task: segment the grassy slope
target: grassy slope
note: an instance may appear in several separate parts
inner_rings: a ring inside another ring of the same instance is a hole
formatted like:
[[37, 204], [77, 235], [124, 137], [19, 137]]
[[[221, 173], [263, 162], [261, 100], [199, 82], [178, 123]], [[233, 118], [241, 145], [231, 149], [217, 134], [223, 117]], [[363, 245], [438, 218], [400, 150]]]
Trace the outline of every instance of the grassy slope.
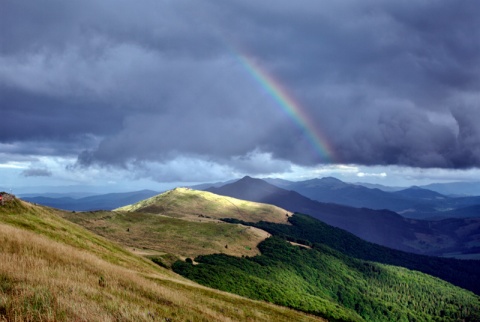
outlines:
[[180, 320], [203, 321], [256, 320], [270, 321], [315, 320], [313, 317], [280, 307], [261, 302], [253, 301], [199, 286], [184, 279], [179, 276], [127, 251], [111, 242], [59, 217], [59, 212], [48, 208], [35, 206], [15, 200], [0, 208], [0, 320], [87, 321], [107, 321], [120, 320], [125, 321]]
[[292, 213], [278, 207], [271, 205], [256, 203], [218, 195], [204, 191], [199, 191], [186, 188], [177, 188], [129, 206], [123, 207], [116, 209], [122, 211], [137, 211], [158, 214], [163, 214], [172, 217], [196, 219], [201, 218], [211, 219], [234, 218], [249, 222], [257, 222], [263, 220], [276, 223], [288, 223], [287, 219]]
[[98, 234], [128, 247], [133, 251], [140, 254], [151, 255], [166, 253], [173, 254], [183, 257], [195, 257], [202, 254], [223, 253], [235, 256], [251, 256], [259, 253], [257, 245], [270, 235], [266, 232], [257, 228], [236, 224], [228, 224], [217, 220], [201, 219], [190, 220], [174, 218], [166, 216], [146, 213], [132, 212], [86, 212], [84, 213], [68, 213], [64, 215], [67, 219], [79, 224]]
[[151, 255], [173, 254], [182, 257], [194, 257], [205, 254], [223, 253], [235, 256], [252, 256], [260, 253], [256, 246], [270, 235], [266, 232], [257, 228], [237, 224], [233, 225], [219, 220], [219, 218], [229, 217], [252, 222], [263, 220], [271, 222], [288, 224], [288, 218], [291, 213], [275, 206], [240, 200], [186, 188], [177, 188], [129, 206], [122, 207], [112, 212], [99, 212], [65, 213], [64, 217], [87, 228], [95, 233], [126, 246], [138, 254]]

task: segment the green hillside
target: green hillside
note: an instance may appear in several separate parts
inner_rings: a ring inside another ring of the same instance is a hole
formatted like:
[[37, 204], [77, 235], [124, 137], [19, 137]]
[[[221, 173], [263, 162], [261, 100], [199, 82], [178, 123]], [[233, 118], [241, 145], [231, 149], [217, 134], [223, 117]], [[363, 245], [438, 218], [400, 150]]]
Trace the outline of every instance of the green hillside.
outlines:
[[65, 213], [49, 208], [36, 206], [13, 198], [0, 207], [0, 321], [230, 321], [314, 321], [320, 319], [290, 309], [252, 300], [206, 288], [191, 282], [166, 269], [159, 267], [149, 260], [135, 255], [119, 245], [92, 233], [77, 225], [61, 218]]
[[273, 237], [266, 240], [259, 245], [262, 255], [253, 257], [239, 258], [220, 254], [196, 257], [196, 266], [189, 262], [177, 261], [173, 267], [175, 271], [193, 280], [205, 285], [256, 299], [263, 300], [322, 316], [332, 321], [480, 321], [480, 301], [476, 295], [428, 275], [398, 267], [379, 264], [352, 258], [325, 246], [317, 245], [313, 249], [291, 245], [283, 239]]
[[[289, 218], [290, 225], [285, 225], [266, 222], [252, 223], [243, 223], [247, 225], [252, 225], [267, 231], [274, 235], [290, 240], [310, 245], [319, 244], [328, 246], [344, 254], [355, 258], [387, 264], [405, 267], [406, 268], [416, 270], [435, 276], [480, 295], [480, 266], [476, 260], [463, 260], [426, 256], [403, 252], [365, 241], [352, 234], [340, 229], [326, 224], [310, 216], [297, 213]], [[231, 219], [226, 221], [238, 223], [239, 221], [235, 219]]]

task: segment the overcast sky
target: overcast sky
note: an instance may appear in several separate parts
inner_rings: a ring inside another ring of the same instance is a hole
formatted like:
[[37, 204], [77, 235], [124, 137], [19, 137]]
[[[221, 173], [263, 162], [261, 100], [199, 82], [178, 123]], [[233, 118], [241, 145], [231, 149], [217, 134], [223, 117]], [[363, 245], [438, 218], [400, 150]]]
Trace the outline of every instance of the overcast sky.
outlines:
[[[71, 185], [111, 186], [121, 190], [198, 182], [214, 182], [246, 175], [298, 179], [334, 175], [347, 181], [368, 181], [389, 184], [415, 184], [430, 181], [479, 179], [480, 149], [480, 3], [476, 1], [375, 1], [191, 0], [147, 0], [143, 1], [97, 0], [68, 1], [60, 0], [1, 0], [0, 8], [0, 187]], [[280, 90], [291, 103], [285, 107], [266, 85]], [[328, 153], [320, 153], [314, 141], [321, 142]]]

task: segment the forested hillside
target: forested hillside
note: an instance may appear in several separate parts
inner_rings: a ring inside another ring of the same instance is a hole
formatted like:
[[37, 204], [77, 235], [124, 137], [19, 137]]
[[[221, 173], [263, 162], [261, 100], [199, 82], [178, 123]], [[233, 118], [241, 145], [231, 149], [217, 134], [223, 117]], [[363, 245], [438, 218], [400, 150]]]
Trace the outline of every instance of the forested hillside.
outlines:
[[266, 240], [259, 245], [262, 255], [253, 257], [238, 258], [220, 254], [197, 257], [195, 266], [190, 259], [185, 262], [179, 261], [173, 267], [175, 271], [202, 284], [252, 298], [271, 302], [325, 317], [332, 321], [455, 321], [463, 320], [480, 321], [480, 305], [478, 296], [443, 281], [421, 273], [398, 267], [390, 266], [352, 258], [323, 245], [316, 244], [314, 248], [295, 246], [278, 237], [273, 237]]
[[[408, 269], [417, 270], [438, 277], [458, 286], [472, 291], [477, 294], [480, 294], [480, 266], [476, 260], [461, 260], [419, 255], [396, 250], [362, 240], [354, 235], [343, 230], [326, 224], [310, 216], [296, 213], [289, 220], [290, 225], [275, 224], [267, 222], [262, 222], [253, 224], [242, 222], [244, 224], [249, 224], [262, 229], [274, 235], [293, 241], [308, 245], [314, 245], [318, 244], [325, 245], [342, 253], [355, 258], [408, 268]], [[224, 219], [229, 222], [238, 222], [238, 220], [232, 219]]]

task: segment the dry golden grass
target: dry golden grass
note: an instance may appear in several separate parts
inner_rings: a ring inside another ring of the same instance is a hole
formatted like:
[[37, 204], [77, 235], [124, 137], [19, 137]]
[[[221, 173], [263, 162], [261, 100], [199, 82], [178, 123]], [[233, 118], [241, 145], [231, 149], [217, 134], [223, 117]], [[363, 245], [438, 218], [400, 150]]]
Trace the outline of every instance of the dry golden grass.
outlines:
[[123, 211], [138, 211], [192, 220], [213, 220], [223, 218], [234, 218], [249, 222], [267, 221], [277, 223], [288, 223], [287, 218], [293, 214], [281, 208], [271, 205], [247, 201], [219, 195], [204, 191], [193, 190], [188, 188], [177, 188], [129, 206], [122, 207], [116, 210]]
[[31, 231], [76, 248], [87, 250], [105, 260], [115, 264], [128, 266], [129, 268], [133, 267], [140, 270], [148, 270], [153, 266], [150, 262], [140, 258], [132, 258], [130, 253], [122, 247], [94, 234], [85, 234], [86, 231], [81, 227], [60, 217], [66, 213], [52, 208], [31, 205], [32, 204], [16, 199], [14, 202], [5, 203], [5, 206], [0, 207], [0, 222]]
[[182, 258], [217, 253], [223, 253], [235, 256], [253, 256], [259, 254], [257, 246], [260, 242], [270, 236], [267, 232], [256, 228], [224, 223], [219, 218], [235, 218], [246, 221], [254, 221], [265, 220], [278, 223], [286, 223], [291, 213], [275, 206], [245, 201], [213, 194], [209, 192], [192, 190], [187, 188], [177, 188], [133, 205], [120, 208], [113, 212], [99, 212], [65, 213], [64, 217], [87, 228], [97, 234], [117, 242], [138, 254], [153, 255], [168, 253], [173, 254]]
[[320, 319], [291, 310], [261, 302], [257, 302], [197, 285], [128, 252], [106, 240], [60, 218], [50, 210], [17, 201], [15, 205], [0, 209], [0, 321], [273, 321], [312, 321]]
[[131, 212], [86, 212], [84, 213], [65, 213], [65, 218], [81, 225], [97, 234], [124, 245], [136, 253], [150, 255], [165, 253], [175, 254], [182, 258], [217, 253], [223, 253], [235, 256], [253, 256], [259, 254], [257, 246], [260, 242], [270, 236], [267, 232], [256, 228], [235, 224], [229, 224], [215, 220], [206, 220], [202, 222], [187, 220], [152, 214]]

